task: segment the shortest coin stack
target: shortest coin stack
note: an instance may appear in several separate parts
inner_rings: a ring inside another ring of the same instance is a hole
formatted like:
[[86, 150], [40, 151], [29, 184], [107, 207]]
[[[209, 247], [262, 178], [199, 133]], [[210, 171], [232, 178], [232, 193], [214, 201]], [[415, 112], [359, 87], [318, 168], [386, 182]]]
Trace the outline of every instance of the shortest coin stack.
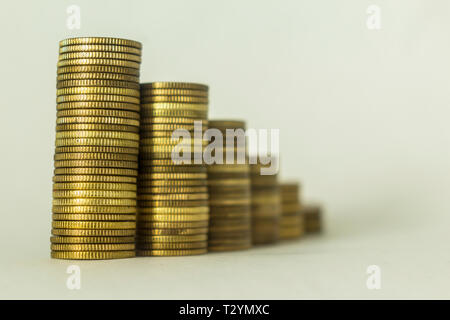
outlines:
[[[226, 152], [231, 150], [230, 155], [232, 154], [237, 163], [239, 147], [240, 148], [244, 159], [244, 163], [212, 164], [208, 166], [208, 179], [210, 199], [210, 217], [209, 240], [208, 247], [210, 251], [227, 251], [247, 249], [251, 247], [251, 202], [249, 166], [246, 159], [245, 140], [245, 122], [241, 121], [219, 120], [209, 120], [209, 128], [217, 129], [222, 133], [224, 147], [221, 148], [225, 159]], [[243, 146], [238, 146], [237, 141], [233, 141], [233, 145], [225, 145], [227, 130], [241, 133], [241, 138]], [[217, 147], [216, 152], [220, 151]]]
[[51, 254], [52, 258], [67, 259], [104, 259], [135, 257], [136, 201], [139, 142], [139, 113], [140, 105], [139, 68], [141, 56], [141, 44], [135, 41], [115, 38], [90, 37], [66, 39], [60, 42], [57, 76], [57, 113], [55, 161], [53, 192]]
[[262, 175], [261, 170], [264, 166], [260, 164], [252, 164], [250, 174], [251, 172], [252, 216], [252, 240], [253, 244], [267, 244], [276, 242], [279, 238], [279, 225], [281, 213], [281, 199], [280, 188], [277, 181], [277, 175]]
[[294, 239], [300, 237], [304, 232], [304, 225], [303, 216], [301, 213], [301, 204], [299, 194], [300, 188], [298, 183], [284, 183], [280, 185], [281, 187], [282, 211], [280, 225], [280, 239], [286, 240], [289, 239]]
[[304, 215], [305, 227], [306, 234], [307, 233], [318, 233], [322, 231], [322, 210], [320, 206], [318, 205], [304, 205], [302, 211]]

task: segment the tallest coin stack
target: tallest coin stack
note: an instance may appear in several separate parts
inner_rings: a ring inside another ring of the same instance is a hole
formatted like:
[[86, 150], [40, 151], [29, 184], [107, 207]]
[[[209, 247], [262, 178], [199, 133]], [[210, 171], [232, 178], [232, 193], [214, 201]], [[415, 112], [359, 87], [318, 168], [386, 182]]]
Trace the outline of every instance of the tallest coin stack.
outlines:
[[51, 244], [52, 258], [71, 259], [106, 259], [131, 257], [135, 256], [136, 201], [139, 143], [140, 99], [139, 78], [141, 55], [141, 44], [131, 39], [97, 38], [69, 38], [60, 42], [57, 76], [57, 108], [55, 164], [53, 192], [53, 218]]

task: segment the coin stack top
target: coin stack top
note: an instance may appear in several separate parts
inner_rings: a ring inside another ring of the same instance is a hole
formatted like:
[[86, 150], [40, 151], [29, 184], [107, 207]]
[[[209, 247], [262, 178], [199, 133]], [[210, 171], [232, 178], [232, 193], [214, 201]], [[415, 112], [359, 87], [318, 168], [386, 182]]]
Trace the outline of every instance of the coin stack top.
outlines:
[[306, 233], [317, 233], [321, 232], [323, 228], [322, 225], [322, 210], [321, 206], [317, 205], [307, 204], [308, 205], [304, 205], [302, 211], [304, 215], [305, 223], [305, 229]]
[[[251, 247], [251, 204], [250, 181], [250, 168], [246, 159], [245, 140], [245, 122], [234, 120], [209, 120], [209, 129], [218, 129], [221, 133], [223, 138], [222, 143], [223, 147], [215, 152], [222, 152], [222, 164], [215, 163], [208, 166], [208, 178], [210, 201], [209, 251], [227, 251], [247, 249]], [[236, 143], [239, 138], [233, 139], [233, 145], [226, 144], [226, 135], [227, 129], [235, 130], [243, 134], [244, 145], [240, 146]], [[239, 148], [242, 150], [245, 162], [241, 164], [237, 162]], [[233, 163], [225, 163], [226, 153], [230, 150], [233, 159]]]
[[[206, 128], [208, 108], [208, 87], [200, 84], [177, 82], [156, 82], [141, 84], [141, 113], [140, 168], [138, 182], [138, 209], [137, 254], [141, 256], [172, 256], [201, 254], [207, 252], [207, 239], [209, 215], [207, 180], [207, 171], [202, 159], [199, 164], [192, 163], [194, 154], [202, 156], [203, 150], [203, 132]], [[182, 155], [188, 155], [189, 163], [180, 163], [172, 161], [172, 152], [179, 154], [177, 147], [182, 147]], [[188, 141], [183, 138], [172, 140], [172, 135], [176, 129], [182, 129], [189, 134]], [[201, 124], [203, 128], [199, 128], [200, 138], [194, 135], [194, 124]]]
[[53, 216], [51, 244], [51, 257], [63, 259], [107, 259], [133, 257], [135, 253], [136, 205], [137, 178], [139, 143], [139, 112], [140, 108], [139, 73], [142, 45], [137, 41], [115, 38], [87, 37], [62, 40], [59, 47], [59, 60], [57, 66], [57, 109], [55, 154], [54, 159], [55, 168], [53, 182]]
[[280, 185], [281, 189], [282, 213], [280, 223], [280, 239], [286, 240], [287, 239], [294, 239], [300, 237], [304, 232], [304, 227], [303, 214], [301, 214], [300, 187], [299, 183], [283, 183]]
[[279, 227], [281, 212], [281, 199], [280, 188], [278, 183], [277, 174], [269, 175], [261, 175], [261, 169], [268, 166], [259, 163], [250, 165], [252, 210], [252, 240], [253, 244], [262, 244], [273, 243], [279, 240]]

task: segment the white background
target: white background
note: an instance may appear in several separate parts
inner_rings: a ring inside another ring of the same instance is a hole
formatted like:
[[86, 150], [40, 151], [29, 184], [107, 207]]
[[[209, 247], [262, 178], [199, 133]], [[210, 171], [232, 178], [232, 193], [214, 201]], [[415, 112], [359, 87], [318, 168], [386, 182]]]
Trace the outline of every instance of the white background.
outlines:
[[[1, 50], [1, 147], [0, 298], [200, 298], [450, 298], [449, 202], [450, 188], [450, 91], [450, 2], [442, 0], [249, 1], [14, 1], [3, 4], [0, 14]], [[302, 181], [304, 200], [321, 202], [326, 210], [326, 232], [323, 236], [304, 239], [298, 242], [242, 252], [178, 258], [149, 258], [94, 262], [76, 262], [82, 268], [82, 290], [70, 291], [65, 287], [67, 261], [49, 260], [49, 250], [55, 121], [56, 67], [59, 40], [75, 36], [108, 36], [130, 38], [144, 43], [141, 82], [169, 80], [199, 82], [210, 84], [210, 118], [245, 119], [251, 128], [279, 128], [281, 132], [281, 178]], [[382, 272], [382, 289], [373, 291], [366, 289], [366, 267], [373, 264], [380, 265]], [[66, 29], [66, 8], [71, 3], [81, 7], [81, 31]], [[377, 31], [368, 30], [366, 9], [372, 3], [381, 7], [382, 29]]]

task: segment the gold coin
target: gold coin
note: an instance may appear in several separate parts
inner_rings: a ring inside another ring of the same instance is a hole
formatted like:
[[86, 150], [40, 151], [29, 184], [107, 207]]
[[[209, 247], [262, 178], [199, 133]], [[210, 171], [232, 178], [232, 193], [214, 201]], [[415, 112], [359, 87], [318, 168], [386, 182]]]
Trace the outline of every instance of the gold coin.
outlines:
[[[127, 81], [127, 82], [139, 84], [139, 75], [129, 75], [122, 73], [97, 72], [91, 72], [81, 71], [83, 72], [69, 73], [63, 73], [57, 75], [57, 81], [80, 80], [89, 80], [87, 79], [96, 80], [106, 80], [123, 81]], [[134, 69], [130, 69], [136, 73]], [[98, 67], [105, 67], [103, 66], [95, 66]]]
[[64, 182], [60, 183], [53, 183], [53, 190], [107, 190], [130, 191], [136, 191], [137, 189], [136, 184], [128, 183], [120, 183], [108, 182], [104, 183], [86, 182]]
[[110, 52], [118, 52], [132, 54], [141, 56], [141, 49], [133, 47], [121, 45], [99, 44], [84, 44], [80, 45], [71, 45], [63, 46], [58, 49], [60, 54], [71, 52], [87, 52], [91, 51]]
[[[174, 124], [170, 123], [160, 124], [146, 123], [148, 124], [142, 124], [141, 129], [141, 133], [143, 133], [153, 131], [170, 131], [171, 133], [175, 130], [179, 129], [183, 129], [189, 131], [193, 131], [195, 128], [194, 124]], [[208, 126], [202, 126], [202, 130], [206, 130]]]
[[[104, 160], [127, 161], [133, 161], [138, 162], [138, 155], [129, 154], [113, 153], [58, 153], [54, 155], [54, 160]], [[69, 130], [65, 132], [70, 132]]]
[[142, 96], [179, 96], [200, 97], [208, 97], [208, 91], [202, 90], [179, 89], [164, 89], [150, 88], [152, 89], [141, 88], [141, 92]]
[[[157, 131], [153, 131], [141, 130], [140, 135], [141, 138], [149, 138], [160, 137], [171, 138], [174, 132], [175, 131], [161, 131], [163, 130]], [[195, 134], [193, 130], [189, 131], [187, 130], [191, 137], [194, 137]], [[202, 139], [201, 136], [200, 138], [196, 138], [196, 140], [198, 140]], [[202, 132], [208, 128], [204, 128], [202, 129], [203, 131]], [[207, 141], [206, 139], [203, 140]]]
[[208, 180], [208, 185], [211, 186], [220, 186], [239, 185], [250, 185], [250, 180], [246, 178], [242, 179], [230, 179], [212, 180]]
[[202, 241], [198, 242], [186, 242], [174, 243], [170, 242], [164, 243], [157, 243], [145, 242], [141, 243], [139, 242], [137, 246], [139, 251], [140, 250], [153, 250], [151, 249], [160, 250], [171, 250], [190, 249], [207, 248], [208, 244], [206, 241], [200, 242]]
[[195, 249], [173, 250], [137, 250], [136, 253], [137, 256], [182, 256], [195, 255], [204, 254], [208, 253], [206, 248], [204, 249]]
[[76, 125], [81, 124], [87, 124], [91, 125], [95, 124], [99, 124], [110, 125], [108, 124], [121, 125], [134, 126], [139, 127], [139, 120], [130, 119], [113, 117], [61, 117], [56, 120], [57, 125], [61, 125], [72, 124]]
[[122, 81], [114, 80], [92, 79], [85, 79], [81, 80], [73, 80], [57, 81], [57, 89], [75, 87], [109, 87], [126, 88], [130, 89], [139, 90], [139, 84], [136, 82]]
[[132, 191], [123, 191], [101, 190], [63, 190], [59, 191], [53, 191], [53, 196], [55, 199], [62, 198], [117, 198], [132, 199], [136, 199], [136, 192]]
[[119, 221], [121, 222], [113, 221], [53, 221], [51, 226], [55, 229], [136, 229], [136, 222], [128, 222]]
[[102, 229], [52, 229], [52, 234], [56, 236], [64, 236], [87, 237], [110, 237], [135, 236], [136, 230], [134, 229], [108, 229], [110, 230]]
[[126, 161], [100, 160], [60, 160], [54, 161], [55, 168], [59, 168], [82, 167], [95, 167], [102, 168], [106, 167], [111, 168], [117, 168], [138, 169], [138, 161]]
[[56, 126], [56, 132], [71, 131], [117, 131], [126, 132], [139, 133], [139, 128], [135, 126], [120, 125], [110, 124], [62, 124]]
[[213, 164], [215, 165], [210, 165], [207, 167], [208, 171], [208, 173], [232, 173], [236, 172], [243, 173], [249, 173], [249, 165], [247, 164]]
[[245, 232], [243, 231], [250, 233], [251, 229], [250, 223], [250, 219], [246, 224], [240, 225], [226, 226], [228, 225], [222, 226], [212, 226], [212, 224], [209, 228], [209, 232], [212, 234], [217, 234], [224, 233], [228, 235], [232, 232]]
[[[151, 124], [158, 124], [156, 123], [165, 124], [182, 124], [193, 125], [197, 124], [198, 127], [203, 126], [207, 126], [209, 122], [205, 119], [196, 118], [176, 117], [148, 117], [150, 118], [146, 118], [142, 119], [142, 124], [146, 125]], [[183, 127], [179, 127], [180, 130]]]
[[146, 223], [140, 222], [138, 224], [138, 229], [137, 233], [143, 235], [187, 235], [208, 234], [208, 227], [192, 228], [177, 228], [179, 229], [171, 228], [172, 229], [166, 228], [153, 228], [155, 222], [150, 222]]
[[78, 65], [74, 66], [58, 67], [57, 70], [58, 75], [64, 74], [87, 73], [92, 73], [96, 74], [101, 73], [105, 73], [120, 74], [138, 77], [140, 73], [138, 69], [133, 68], [116, 66], [106, 65]]
[[294, 203], [292, 204], [282, 204], [282, 212], [285, 213], [297, 213], [303, 209], [299, 203]]
[[131, 40], [118, 38], [98, 37], [79, 37], [77, 38], [70, 38], [62, 40], [58, 43], [60, 47], [75, 45], [108, 45], [127, 46], [136, 48], [141, 49], [143, 45], [139, 42]]
[[[183, 145], [178, 147], [175, 145], [141, 145], [140, 152], [147, 157], [152, 157], [156, 159], [171, 159], [174, 154], [178, 155], [180, 153], [185, 154], [183, 153], [188, 153], [188, 155], [191, 159], [195, 153], [192, 150], [194, 146], [190, 147], [191, 151], [185, 150], [189, 147]], [[199, 154], [201, 162], [202, 160], [201, 156], [204, 148], [200, 145], [200, 149]], [[199, 163], [203, 165], [203, 162]]]
[[209, 207], [207, 206], [200, 206], [198, 207], [157, 207], [139, 208], [139, 214], [149, 214], [154, 216], [159, 215], [163, 217], [166, 215], [183, 215], [181, 214], [190, 215], [205, 214], [207, 217], [209, 212]]
[[207, 234], [199, 234], [195, 235], [172, 235], [150, 236], [138, 236], [141, 243], [142, 242], [174, 242], [190, 242], [207, 241]]
[[152, 229], [166, 229], [173, 230], [171, 229], [189, 228], [187, 229], [194, 228], [207, 228], [208, 226], [208, 220], [204, 220], [202, 221], [191, 221], [181, 222], [183, 221], [177, 222], [156, 222], [158, 221], [148, 222], [148, 223]]
[[207, 184], [206, 180], [200, 179], [191, 180], [187, 179], [182, 179], [184, 180], [155, 180], [139, 181], [138, 184], [139, 187], [147, 187], [145, 186], [152, 187], [183, 187], [202, 186], [206, 186]]
[[198, 111], [176, 110], [147, 110], [141, 107], [141, 119], [156, 117], [180, 117], [193, 118], [206, 119], [208, 115], [208, 112]]
[[97, 87], [73, 87], [57, 89], [57, 96], [73, 95], [96, 94], [102, 94], [121, 95], [125, 96], [138, 97], [138, 99], [140, 95], [139, 90], [126, 88], [95, 86]]
[[[145, 149], [148, 147], [143, 147], [140, 151], [140, 155], [141, 155], [143, 159], [153, 158], [154, 159], [163, 159], [165, 160], [172, 159], [173, 154], [173, 150], [171, 150], [168, 152], [153, 152]], [[196, 162], [196, 164], [204, 164], [202, 157], [203, 156], [202, 152], [191, 152], [190, 154], [184, 155], [184, 157], [191, 160], [193, 162], [195, 157], [195, 161], [199, 161], [201, 162]], [[173, 147], [169, 148], [173, 149]]]
[[210, 205], [250, 205], [251, 201], [251, 199], [250, 198], [244, 199], [223, 199], [217, 198], [219, 199], [212, 199], [214, 198], [210, 199]]
[[53, 214], [52, 217], [53, 220], [74, 221], [136, 221], [136, 215], [115, 214]]
[[176, 173], [168, 172], [166, 173], [149, 173], [140, 175], [139, 179], [142, 180], [150, 179], [153, 180], [163, 180], [172, 179], [170, 180], [179, 179], [207, 179], [207, 174], [205, 173]]
[[200, 164], [186, 164], [174, 162], [172, 159], [156, 159], [142, 158], [141, 161], [145, 161], [145, 164], [151, 166], [167, 168], [174, 167], [194, 167], [205, 168], [205, 166]]
[[247, 220], [251, 218], [251, 211], [249, 207], [248, 210], [240, 212], [235, 212], [231, 211], [230, 213], [216, 213], [214, 209], [210, 207], [210, 219], [212, 222], [217, 220], [221, 220], [242, 219], [247, 219]]
[[57, 251], [51, 252], [51, 257], [57, 259], [81, 260], [94, 260], [113, 259], [128, 258], [135, 257], [135, 250], [131, 251]]
[[240, 128], [244, 129], [246, 128], [246, 124], [245, 121], [237, 120], [211, 120], [211, 128], [215, 128], [223, 130], [228, 129], [236, 129]]
[[201, 139], [188, 138], [188, 139], [180, 137], [181, 138], [176, 138], [172, 139], [172, 137], [150, 137], [148, 138], [144, 138], [140, 139], [140, 141], [141, 145], [150, 146], [172, 146], [176, 145], [185, 146], [192, 146], [195, 144], [204, 145], [208, 142], [204, 140], [200, 138]]
[[135, 250], [135, 243], [122, 243], [120, 244], [51, 244], [51, 250], [54, 251], [114, 251]]
[[158, 102], [155, 102], [151, 103], [141, 103], [141, 107], [142, 109], [148, 111], [159, 110], [163, 111], [164, 110], [170, 111], [171, 110], [188, 111], [192, 111], [207, 112], [209, 107], [208, 108], [208, 104], [204, 104], [182, 103], [167, 103], [163, 102], [157, 103]]
[[100, 198], [74, 198], [70, 199], [62, 198], [57, 199], [53, 199], [53, 205], [56, 206], [136, 206], [136, 200], [123, 198], [118, 199]]
[[272, 204], [277, 205], [281, 205], [280, 197], [279, 193], [278, 195], [262, 194], [263, 195], [252, 193], [252, 198], [251, 200], [252, 204], [257, 205]]
[[184, 89], [199, 90], [203, 90], [207, 91], [209, 86], [205, 85], [196, 83], [178, 82], [154, 82], [152, 83], [145, 83], [141, 84], [141, 88], [142, 90], [155, 89]]
[[125, 214], [123, 215], [136, 214], [137, 212], [137, 206], [52, 206], [52, 212], [56, 214], [115, 214]]
[[67, 146], [63, 147], [57, 147], [55, 150], [56, 154], [63, 153], [115, 153], [135, 155], [139, 154], [139, 149], [137, 148], [120, 147], [104, 146]]
[[199, 165], [176, 165], [176, 164], [168, 166], [154, 166], [152, 160], [144, 160], [139, 161], [140, 168], [142, 173], [147, 172], [159, 173], [206, 173], [206, 167]]
[[131, 54], [116, 52], [107, 52], [84, 51], [80, 52], [60, 53], [59, 56], [59, 61], [65, 60], [82, 59], [106, 59], [125, 60], [130, 61], [141, 62], [141, 59], [139, 55]]
[[70, 66], [94, 65], [116, 66], [121, 67], [131, 68], [139, 70], [140, 64], [139, 62], [130, 61], [126, 60], [106, 59], [71, 59], [69, 60], [59, 60], [57, 64], [58, 68]]
[[211, 199], [216, 200], [214, 201], [227, 200], [245, 200], [245, 199], [249, 200], [249, 203], [243, 204], [245, 205], [249, 205], [250, 203], [250, 199], [251, 195], [250, 189], [248, 189], [244, 191], [236, 191], [220, 192], [216, 192], [215, 193], [213, 189], [210, 190]]
[[[208, 214], [175, 214], [171, 215], [165, 214], [150, 214], [146, 215], [144, 214], [140, 214], [138, 218], [139, 218], [139, 221], [154, 222], [195, 222], [208, 221]], [[141, 207], [138, 212], [141, 213]]]
[[114, 139], [92, 138], [72, 138], [62, 139], [64, 138], [58, 139], [57, 137], [55, 144], [56, 147], [65, 146], [109, 146], [118, 147], [139, 148], [139, 141], [128, 140], [122, 139]]
[[252, 246], [250, 241], [249, 243], [247, 243], [239, 245], [216, 245], [216, 244], [208, 246], [208, 251], [213, 252], [235, 251], [250, 249]]
[[139, 104], [140, 102], [139, 97], [131, 96], [120, 95], [106, 94], [75, 94], [71, 95], [63, 95], [57, 96], [56, 102], [59, 103], [89, 101], [115, 102], [130, 103]]
[[141, 207], [195, 207], [208, 206], [208, 203], [209, 204], [207, 200], [138, 200], [138, 205]]
[[207, 200], [209, 197], [208, 193], [175, 193], [173, 194], [139, 194], [138, 196], [138, 200]]
[[110, 176], [88, 175], [71, 175], [65, 176], [63, 175], [53, 176], [53, 181], [56, 183], [65, 183], [63, 184], [71, 183], [69, 184], [76, 183], [90, 183], [92, 186], [92, 183], [97, 183], [97, 185], [103, 185], [107, 188], [112, 185], [130, 184], [131, 185], [130, 189], [135, 187], [136, 182], [137, 178], [136, 177], [116, 176]]
[[208, 191], [207, 187], [203, 187], [199, 186], [201, 187], [157, 187], [143, 188], [139, 188], [139, 193], [142, 194], [170, 194], [189, 193], [201, 193], [208, 192]]
[[54, 171], [55, 175], [115, 175], [122, 176], [137, 177], [137, 170], [122, 168], [56, 168]]
[[201, 97], [179, 96], [171, 96], [167, 95], [167, 96], [160, 95], [158, 96], [143, 96], [141, 100], [143, 104], [144, 103], [163, 102], [169, 103], [167, 102], [184, 103], [193, 103], [204, 104], [208, 104], [208, 98], [206, 97]]
[[138, 120], [140, 119], [139, 113], [130, 111], [118, 110], [93, 109], [92, 109], [72, 109], [68, 110], [62, 110], [57, 112], [57, 117], [114, 117], [131, 119]]
[[63, 236], [52, 236], [50, 239], [51, 243], [68, 244], [88, 244], [103, 243], [107, 244], [120, 243], [135, 243], [135, 237], [126, 236], [118, 237], [85, 237]]

